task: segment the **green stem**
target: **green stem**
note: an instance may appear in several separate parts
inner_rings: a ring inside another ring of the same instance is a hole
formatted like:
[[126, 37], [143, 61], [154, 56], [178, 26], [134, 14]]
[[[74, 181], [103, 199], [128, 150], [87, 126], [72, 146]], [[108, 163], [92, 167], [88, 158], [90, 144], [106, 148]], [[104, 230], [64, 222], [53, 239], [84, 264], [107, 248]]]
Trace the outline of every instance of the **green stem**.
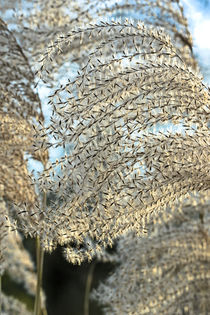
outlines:
[[41, 303], [41, 292], [42, 282], [43, 268], [44, 252], [40, 244], [40, 240], [38, 236], [36, 240], [37, 252], [37, 283], [35, 300], [34, 311], [34, 315], [40, 315]]
[[[44, 255], [44, 251], [41, 246], [39, 236], [37, 236], [36, 241], [36, 250], [37, 268], [37, 281], [36, 292], [34, 308], [34, 315], [40, 315], [41, 313], [41, 293], [42, 283], [43, 269]], [[46, 192], [44, 192], [43, 197], [43, 212], [45, 211], [46, 205]]]
[[94, 268], [95, 266], [95, 262], [91, 262], [93, 263], [90, 266], [89, 271], [87, 276], [85, 292], [84, 303], [84, 315], [89, 315], [89, 297], [92, 283]]
[[2, 277], [0, 274], [0, 313], [1, 315], [1, 311], [2, 307], [1, 308], [2, 304]]

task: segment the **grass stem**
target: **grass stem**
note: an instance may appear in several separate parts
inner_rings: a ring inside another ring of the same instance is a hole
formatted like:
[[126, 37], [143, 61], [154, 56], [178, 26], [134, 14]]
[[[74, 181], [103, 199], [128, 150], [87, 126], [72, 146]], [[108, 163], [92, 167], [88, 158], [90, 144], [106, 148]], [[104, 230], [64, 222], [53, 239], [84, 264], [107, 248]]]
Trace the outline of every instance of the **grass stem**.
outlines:
[[34, 309], [34, 315], [40, 315], [41, 305], [41, 290], [42, 284], [43, 266], [44, 256], [44, 252], [40, 244], [40, 240], [39, 237], [37, 237], [36, 242], [37, 264], [37, 282], [36, 293]]
[[89, 315], [89, 297], [92, 283], [93, 275], [95, 264], [95, 262], [92, 262], [90, 266], [89, 271], [87, 276], [85, 292], [84, 303], [84, 315]]
[[[41, 293], [42, 283], [43, 269], [44, 255], [44, 251], [41, 246], [39, 236], [37, 236], [36, 241], [36, 251], [37, 269], [37, 283], [35, 300], [34, 309], [34, 315], [41, 315]], [[43, 199], [43, 212], [45, 211], [46, 205], [46, 192], [44, 192]]]
[[2, 277], [0, 274], [0, 313], [1, 315], [2, 301]]

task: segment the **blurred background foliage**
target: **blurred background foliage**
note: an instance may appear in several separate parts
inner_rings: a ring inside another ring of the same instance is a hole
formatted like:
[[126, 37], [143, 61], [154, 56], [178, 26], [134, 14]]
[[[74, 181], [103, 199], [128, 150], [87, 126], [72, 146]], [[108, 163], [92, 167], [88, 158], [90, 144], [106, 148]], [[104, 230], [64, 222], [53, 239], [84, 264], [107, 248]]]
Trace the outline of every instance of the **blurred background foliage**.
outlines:
[[[102, 263], [95, 260], [90, 263], [83, 263], [79, 266], [70, 264], [63, 258], [61, 246], [59, 247], [51, 254], [46, 253], [44, 262], [43, 288], [47, 298], [47, 307], [48, 315], [84, 315], [84, 303], [87, 280], [88, 276], [92, 273], [91, 284], [91, 289], [98, 287], [99, 282], [104, 280], [114, 268], [114, 264], [108, 263]], [[7, 273], [3, 276], [2, 283], [2, 288], [5, 294], [14, 296], [27, 305], [28, 309], [33, 310], [34, 302], [34, 298], [27, 293], [22, 285], [18, 284], [11, 279]], [[25, 247], [30, 253], [34, 262], [36, 258], [35, 253], [35, 239], [28, 238], [23, 241]], [[89, 309], [89, 315], [102, 315], [103, 313], [100, 306], [94, 301], [90, 300]]]

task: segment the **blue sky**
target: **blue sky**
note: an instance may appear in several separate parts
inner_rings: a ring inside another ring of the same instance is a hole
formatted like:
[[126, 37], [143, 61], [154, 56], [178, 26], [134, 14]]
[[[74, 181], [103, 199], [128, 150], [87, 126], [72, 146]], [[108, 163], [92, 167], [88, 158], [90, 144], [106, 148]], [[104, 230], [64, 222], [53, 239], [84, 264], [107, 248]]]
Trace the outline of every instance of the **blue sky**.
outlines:
[[194, 52], [199, 60], [202, 67], [202, 72], [205, 78], [206, 83], [210, 84], [210, 0], [181, 0], [184, 7], [184, 11], [189, 23], [189, 27], [193, 38], [194, 48]]

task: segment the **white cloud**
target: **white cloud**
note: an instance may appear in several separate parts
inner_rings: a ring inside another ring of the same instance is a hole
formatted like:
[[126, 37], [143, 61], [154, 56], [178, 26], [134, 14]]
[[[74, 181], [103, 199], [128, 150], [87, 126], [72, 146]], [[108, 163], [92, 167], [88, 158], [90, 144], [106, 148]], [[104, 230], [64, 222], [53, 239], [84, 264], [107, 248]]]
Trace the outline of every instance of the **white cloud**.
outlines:
[[198, 48], [200, 47], [200, 49], [210, 50], [210, 42], [209, 38], [210, 28], [210, 19], [204, 19], [206, 18], [198, 20], [200, 21], [198, 22], [200, 23], [196, 23], [194, 30], [195, 43]]

